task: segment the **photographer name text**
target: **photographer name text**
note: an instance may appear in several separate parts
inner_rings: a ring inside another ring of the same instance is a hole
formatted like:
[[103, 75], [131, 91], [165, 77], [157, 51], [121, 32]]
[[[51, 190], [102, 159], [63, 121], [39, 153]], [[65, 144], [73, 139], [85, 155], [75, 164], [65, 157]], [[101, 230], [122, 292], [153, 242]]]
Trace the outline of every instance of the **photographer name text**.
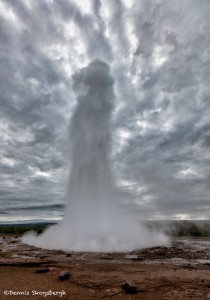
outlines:
[[59, 296], [60, 298], [66, 295], [66, 292], [64, 290], [60, 291], [54, 291], [50, 290], [46, 291], [39, 291], [35, 290], [29, 291], [28, 290], [22, 291], [8, 290], [4, 290], [4, 295], [7, 296], [40, 296], [44, 297], [53, 296]]

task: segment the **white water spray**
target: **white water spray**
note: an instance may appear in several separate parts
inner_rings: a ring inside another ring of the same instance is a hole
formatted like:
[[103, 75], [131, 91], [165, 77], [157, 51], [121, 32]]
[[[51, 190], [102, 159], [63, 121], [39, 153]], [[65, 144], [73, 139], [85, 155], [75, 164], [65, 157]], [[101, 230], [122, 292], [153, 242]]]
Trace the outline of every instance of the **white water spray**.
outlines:
[[130, 213], [123, 211], [117, 190], [115, 186], [109, 157], [111, 148], [111, 137], [110, 122], [114, 99], [114, 95], [113, 88], [114, 80], [109, 74], [109, 66], [105, 63], [99, 60], [94, 60], [93, 62], [73, 75], [74, 90], [77, 95], [78, 104], [72, 119], [71, 124], [72, 162], [71, 168], [68, 195], [64, 220], [59, 224], [51, 227], [42, 234], [38, 236], [30, 233], [23, 237], [23, 242], [43, 248], [79, 251], [125, 251], [158, 245], [167, 245], [168, 241], [167, 237], [161, 233], [152, 232], [141, 225]]

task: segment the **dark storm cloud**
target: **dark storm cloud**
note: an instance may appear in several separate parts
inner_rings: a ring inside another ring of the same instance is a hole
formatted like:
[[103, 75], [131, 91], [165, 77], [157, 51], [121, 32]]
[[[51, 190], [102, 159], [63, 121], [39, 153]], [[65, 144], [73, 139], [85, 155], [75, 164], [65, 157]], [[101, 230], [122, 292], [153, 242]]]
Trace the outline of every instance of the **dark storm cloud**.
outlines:
[[116, 103], [113, 118], [113, 164], [120, 186], [125, 181], [131, 195], [129, 205], [144, 212], [149, 217], [209, 217], [210, 144], [210, 90], [209, 86], [210, 70], [210, 57], [209, 22], [210, 5], [208, 0], [198, 1], [193, 0], [179, 1], [153, 0], [127, 1], [105, 1], [101, 0], [87, 1], [24, 1], [0, 0], [0, 171], [0, 203], [12, 203], [15, 198], [17, 203], [34, 201], [55, 203], [64, 198], [69, 164], [69, 153], [70, 145], [68, 139], [69, 121], [75, 106], [75, 97], [72, 90], [71, 75], [95, 58], [103, 59], [110, 65], [111, 73], [115, 80]]

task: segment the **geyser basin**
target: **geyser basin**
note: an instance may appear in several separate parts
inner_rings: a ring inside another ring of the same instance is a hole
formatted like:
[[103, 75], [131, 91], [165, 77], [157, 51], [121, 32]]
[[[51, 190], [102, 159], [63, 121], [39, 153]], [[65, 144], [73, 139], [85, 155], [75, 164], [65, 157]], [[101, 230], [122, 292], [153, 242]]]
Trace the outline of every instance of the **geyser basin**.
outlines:
[[152, 232], [139, 224], [130, 213], [124, 211], [120, 203], [120, 194], [115, 186], [110, 161], [111, 137], [110, 122], [114, 99], [114, 95], [113, 88], [114, 80], [109, 73], [109, 66], [105, 63], [99, 60], [95, 60], [86, 67], [80, 70], [72, 76], [73, 80], [73, 87], [77, 97], [77, 107], [71, 121], [71, 132], [72, 162], [69, 183], [68, 198], [64, 220], [59, 224], [48, 229], [42, 234], [38, 236], [29, 233], [23, 237], [23, 242], [32, 245], [44, 248], [78, 251], [100, 251], [104, 252], [113, 251], [127, 251], [145, 247], [168, 244], [168, 238], [160, 232]]

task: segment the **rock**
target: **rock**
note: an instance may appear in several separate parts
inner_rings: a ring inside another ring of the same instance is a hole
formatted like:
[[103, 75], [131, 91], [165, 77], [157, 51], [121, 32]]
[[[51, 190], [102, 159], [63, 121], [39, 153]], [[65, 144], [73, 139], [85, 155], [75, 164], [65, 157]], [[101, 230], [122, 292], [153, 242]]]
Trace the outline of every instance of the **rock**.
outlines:
[[168, 254], [165, 252], [157, 252], [156, 255], [160, 256], [164, 256]]
[[45, 273], [49, 272], [49, 269], [47, 268], [38, 268], [40, 269], [36, 269], [36, 273]]
[[135, 294], [137, 293], [137, 289], [135, 285], [131, 282], [130, 281], [126, 281], [126, 282], [122, 284], [122, 289], [126, 292], [124, 293], [131, 294]]
[[68, 271], [61, 271], [61, 272], [58, 277], [58, 278], [60, 281], [64, 281], [70, 278], [70, 275]]

